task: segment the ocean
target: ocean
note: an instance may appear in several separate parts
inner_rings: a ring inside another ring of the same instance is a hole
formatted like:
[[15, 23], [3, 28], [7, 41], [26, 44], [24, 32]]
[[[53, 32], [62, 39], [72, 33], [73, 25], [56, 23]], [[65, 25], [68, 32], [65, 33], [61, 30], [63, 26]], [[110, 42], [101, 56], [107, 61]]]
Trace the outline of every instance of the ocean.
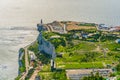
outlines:
[[11, 31], [11, 28], [7, 28], [3, 29], [0, 29], [0, 80], [14, 80], [14, 79], [18, 74], [18, 52], [20, 48], [24, 47], [30, 43], [32, 43], [32, 41], [35, 41], [37, 37], [38, 33], [37, 30], [27, 29], [24, 30], [20, 29], [12, 29]]
[[[56, 20], [61, 21], [69, 20], [70, 21], [86, 22], [99, 23], [104, 23], [110, 25], [120, 25], [120, 4], [119, 6], [120, 0], [0, 0], [0, 80], [15, 80], [13, 79], [17, 76], [18, 70], [18, 52], [19, 48], [23, 47], [28, 44], [35, 40], [37, 38], [38, 32], [34, 29], [30, 29], [32, 28], [36, 28], [36, 24], [40, 22], [40, 19], [43, 19], [43, 22], [46, 23], [51, 22]], [[11, 30], [11, 28], [15, 28], [13, 27], [19, 27], [19, 28]]]

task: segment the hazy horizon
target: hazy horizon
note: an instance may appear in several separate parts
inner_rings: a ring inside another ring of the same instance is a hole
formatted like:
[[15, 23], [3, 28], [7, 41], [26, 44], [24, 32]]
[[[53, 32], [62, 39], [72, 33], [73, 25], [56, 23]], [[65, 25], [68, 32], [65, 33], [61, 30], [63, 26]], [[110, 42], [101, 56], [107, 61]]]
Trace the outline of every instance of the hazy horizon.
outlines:
[[45, 23], [54, 21], [55, 20], [67, 20], [76, 21], [91, 22], [100, 23], [104, 23], [112, 25], [120, 25], [120, 17], [119, 12], [120, 14], [119, 8], [120, 10], [120, 4], [119, 6], [120, 1], [118, 0], [34, 0], [36, 1], [30, 0], [1, 0], [0, 3], [0, 26], [36, 26], [36, 24], [40, 21], [41, 17], [43, 19]]

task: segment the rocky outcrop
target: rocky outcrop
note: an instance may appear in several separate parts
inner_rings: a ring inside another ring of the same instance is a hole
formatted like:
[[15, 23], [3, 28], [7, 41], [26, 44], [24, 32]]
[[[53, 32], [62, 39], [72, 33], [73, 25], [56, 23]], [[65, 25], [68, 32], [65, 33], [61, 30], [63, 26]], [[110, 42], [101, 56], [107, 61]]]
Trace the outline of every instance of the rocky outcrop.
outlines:
[[40, 32], [37, 40], [38, 40], [39, 46], [39, 51], [42, 51], [52, 56], [53, 60], [56, 56], [55, 51], [55, 47], [49, 42], [44, 39], [42, 35], [42, 31], [44, 30], [42, 23], [40, 23], [42, 24], [38, 26], [38, 31]]

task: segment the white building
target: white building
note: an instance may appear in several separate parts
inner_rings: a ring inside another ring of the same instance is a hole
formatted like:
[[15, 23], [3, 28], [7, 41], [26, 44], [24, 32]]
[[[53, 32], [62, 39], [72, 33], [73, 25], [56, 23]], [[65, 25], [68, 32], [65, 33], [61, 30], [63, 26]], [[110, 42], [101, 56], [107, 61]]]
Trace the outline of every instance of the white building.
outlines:
[[103, 24], [99, 24], [97, 27], [98, 30], [103, 31], [109, 31], [110, 27], [107, 25]]

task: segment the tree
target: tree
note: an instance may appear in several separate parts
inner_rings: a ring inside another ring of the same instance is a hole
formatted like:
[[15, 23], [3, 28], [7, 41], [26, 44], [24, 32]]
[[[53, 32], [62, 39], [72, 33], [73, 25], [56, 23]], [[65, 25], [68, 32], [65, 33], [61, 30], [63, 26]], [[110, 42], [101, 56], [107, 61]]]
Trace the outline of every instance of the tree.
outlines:
[[64, 52], [65, 50], [65, 48], [61, 45], [59, 45], [56, 49], [57, 52]]
[[116, 69], [119, 73], [120, 71], [120, 63], [116, 66]]
[[94, 75], [92, 72], [90, 76], [86, 77], [87, 76], [83, 77], [83, 79], [81, 80], [106, 80], [101, 76], [100, 76], [98, 72]]

